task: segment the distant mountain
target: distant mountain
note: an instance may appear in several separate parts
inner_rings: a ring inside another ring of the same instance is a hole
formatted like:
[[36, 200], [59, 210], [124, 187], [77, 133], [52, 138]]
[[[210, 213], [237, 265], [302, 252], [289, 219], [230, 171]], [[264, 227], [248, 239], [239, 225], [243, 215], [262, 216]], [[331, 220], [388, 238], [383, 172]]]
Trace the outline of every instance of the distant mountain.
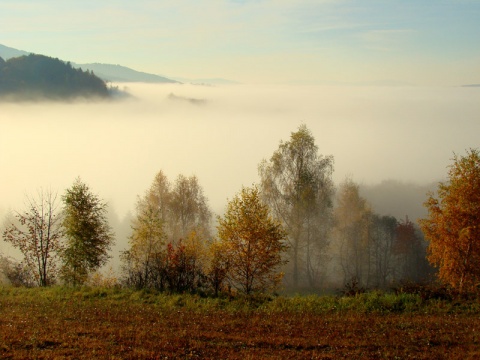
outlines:
[[74, 64], [75, 67], [85, 70], [93, 71], [99, 77], [106, 81], [117, 82], [133, 82], [156, 83], [179, 83], [177, 81], [157, 75], [137, 71], [130, 68], [118, 65], [93, 63], [91, 64]]
[[[72, 66], [83, 69], [85, 71], [92, 71], [99, 77], [105, 81], [114, 82], [133, 82], [156, 83], [189, 83], [197, 85], [204, 85], [208, 86], [215, 85], [230, 85], [239, 84], [238, 82], [230, 80], [218, 78], [193, 79], [179, 78], [169, 78], [153, 74], [137, 71], [127, 67], [119, 65], [94, 63], [84, 64], [76, 64], [72, 62]], [[6, 60], [15, 57], [28, 55], [31, 53], [11, 48], [0, 44], [0, 57]]]
[[105, 82], [91, 72], [85, 72], [80, 69], [73, 68], [71, 64], [49, 57], [41, 55], [29, 54], [28, 56], [12, 57], [6, 61], [0, 58], [0, 98], [8, 100], [36, 100], [49, 99], [60, 100], [76, 98], [80, 97], [85, 98], [107, 98], [111, 96], [111, 92], [109, 91]]
[[4, 59], [5, 60], [7, 60], [14, 57], [25, 56], [30, 54], [30, 53], [5, 46], [0, 44], [0, 57]]
[[480, 87], [480, 84], [465, 84], [467, 85], [462, 85], [462, 87]]

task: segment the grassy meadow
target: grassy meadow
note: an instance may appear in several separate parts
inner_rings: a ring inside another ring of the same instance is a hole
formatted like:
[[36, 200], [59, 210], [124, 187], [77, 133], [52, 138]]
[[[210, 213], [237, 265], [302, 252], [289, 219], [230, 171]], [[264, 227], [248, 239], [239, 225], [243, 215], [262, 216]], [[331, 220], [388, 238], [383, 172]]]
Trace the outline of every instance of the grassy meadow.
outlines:
[[347, 297], [333, 296], [262, 297], [252, 298], [206, 298], [194, 295], [168, 295], [156, 292], [121, 289], [88, 288], [74, 289], [57, 287], [32, 289], [5, 287], [0, 289], [0, 359], [473, 359], [480, 358], [480, 302], [476, 300], [449, 300], [425, 299], [415, 294], [390, 294], [374, 292]]

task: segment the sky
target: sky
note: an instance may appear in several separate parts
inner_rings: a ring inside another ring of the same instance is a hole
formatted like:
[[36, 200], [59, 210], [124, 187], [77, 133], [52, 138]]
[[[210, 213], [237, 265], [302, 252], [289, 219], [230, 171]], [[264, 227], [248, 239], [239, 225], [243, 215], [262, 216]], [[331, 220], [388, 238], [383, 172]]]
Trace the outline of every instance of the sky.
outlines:
[[0, 4], [1, 44], [18, 49], [60, 58], [78, 63], [106, 63], [123, 65], [142, 71], [171, 77], [202, 78], [224, 78], [250, 84], [306, 83], [325, 84], [370, 84], [374, 83], [455, 86], [465, 84], [480, 83], [480, 0], [201, 0], [135, 0], [82, 0], [2, 0]]

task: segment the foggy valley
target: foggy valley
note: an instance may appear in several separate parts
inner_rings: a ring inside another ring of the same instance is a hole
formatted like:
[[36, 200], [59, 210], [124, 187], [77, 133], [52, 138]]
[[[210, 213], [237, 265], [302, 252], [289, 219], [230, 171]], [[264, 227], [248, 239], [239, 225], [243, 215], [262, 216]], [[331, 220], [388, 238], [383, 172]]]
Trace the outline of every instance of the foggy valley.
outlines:
[[480, 49], [480, 1], [314, 1], [310, 0], [96, 1], [69, 2], [1, 0], [0, 5], [0, 263], [0, 358], [31, 359], [320, 359], [475, 359], [480, 355]]
[[[0, 167], [3, 181], [0, 190], [2, 220], [9, 210], [21, 208], [26, 194], [33, 194], [39, 188], [49, 188], [62, 194], [78, 175], [98, 194], [107, 201], [118, 224], [134, 209], [137, 196], [142, 196], [160, 169], [172, 180], [180, 174], [197, 176], [213, 211], [222, 215], [228, 200], [244, 186], [259, 182], [257, 168], [262, 159], [268, 159], [281, 141], [285, 141], [303, 123], [311, 130], [321, 154], [334, 156], [334, 181], [337, 185], [348, 176], [361, 185], [361, 191], [378, 214], [404, 218], [407, 214], [413, 222], [425, 213], [422, 204], [425, 200], [427, 191], [435, 188], [437, 182], [443, 180], [453, 153], [463, 154], [466, 149], [478, 147], [480, 100], [480, 89], [459, 87], [428, 88], [424, 87], [324, 86], [265, 86], [241, 85], [216, 87], [174, 84], [146, 84], [130, 83], [119, 86], [132, 95], [127, 99], [105, 102], [49, 103], [2, 103], [0, 118]], [[117, 249], [126, 247], [125, 226], [117, 231]]]

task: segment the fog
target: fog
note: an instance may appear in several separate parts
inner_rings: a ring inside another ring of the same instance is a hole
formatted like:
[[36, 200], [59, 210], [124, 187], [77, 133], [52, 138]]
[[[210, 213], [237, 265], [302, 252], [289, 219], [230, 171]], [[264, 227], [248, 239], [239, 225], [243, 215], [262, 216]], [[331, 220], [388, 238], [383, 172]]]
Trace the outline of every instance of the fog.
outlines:
[[372, 185], [391, 179], [409, 183], [428, 184], [444, 178], [453, 153], [464, 154], [466, 149], [480, 146], [480, 88], [367, 87], [363, 86], [231, 86], [217, 87], [186, 85], [158, 85], [128, 84], [127, 91], [133, 96], [128, 99], [106, 102], [52, 103], [0, 103], [0, 213], [23, 206], [25, 194], [34, 194], [39, 187], [47, 187], [62, 193], [79, 175], [92, 191], [108, 202], [120, 218], [133, 210], [137, 195], [141, 195], [150, 185], [156, 173], [161, 169], [172, 181], [180, 174], [197, 176], [214, 212], [222, 213], [227, 202], [241, 187], [258, 181], [257, 167], [261, 160], [270, 157], [282, 140], [286, 140], [303, 122], [312, 131], [321, 154], [333, 155], [335, 159], [334, 181], [338, 184], [348, 175], [361, 184]]

